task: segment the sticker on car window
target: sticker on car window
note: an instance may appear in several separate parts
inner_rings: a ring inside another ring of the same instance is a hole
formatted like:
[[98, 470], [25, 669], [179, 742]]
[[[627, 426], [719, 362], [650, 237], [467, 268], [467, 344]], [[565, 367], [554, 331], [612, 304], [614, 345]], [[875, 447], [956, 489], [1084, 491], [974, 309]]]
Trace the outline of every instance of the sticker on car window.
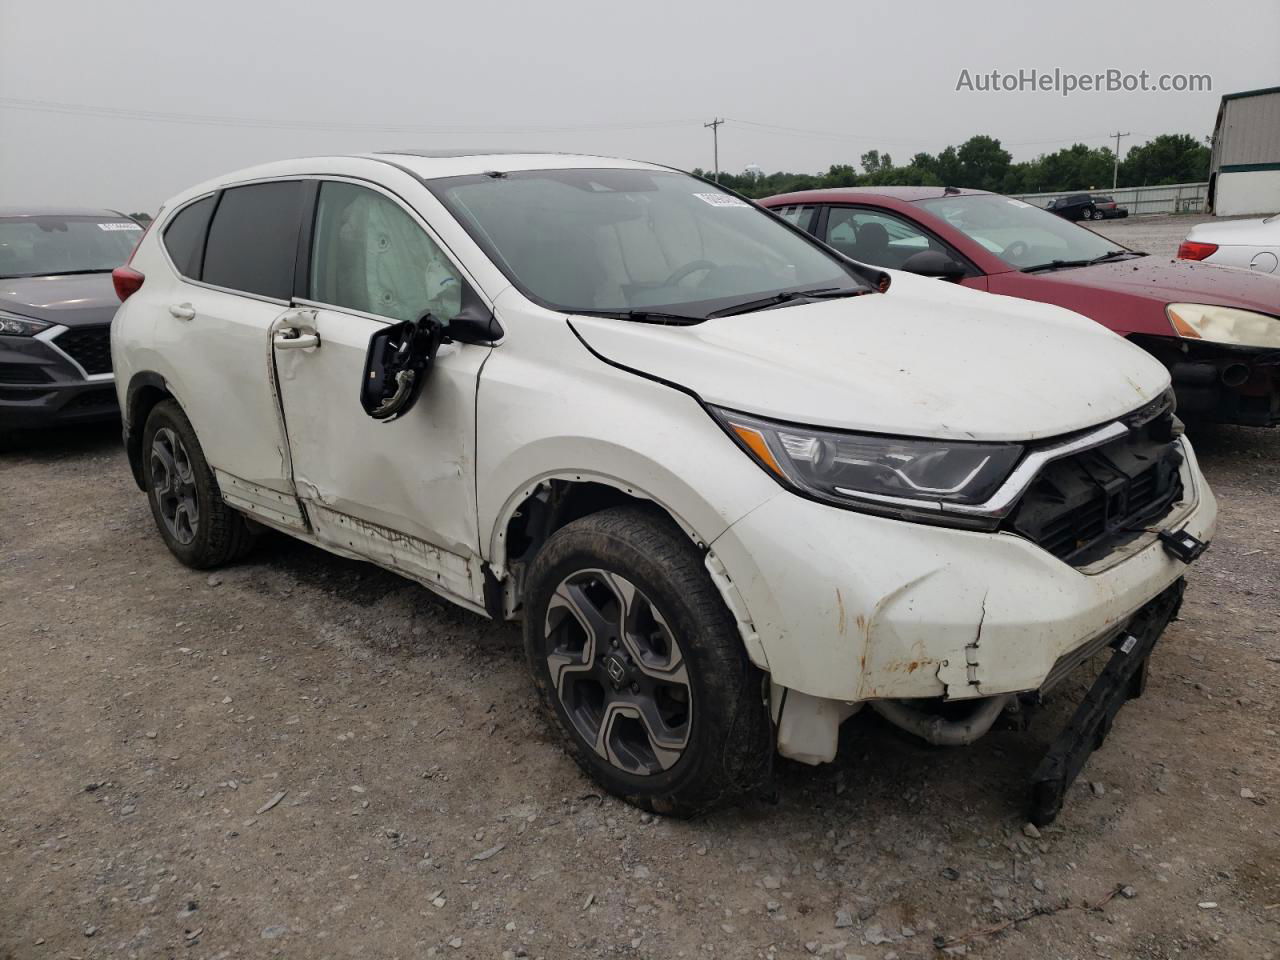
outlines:
[[107, 222], [96, 224], [100, 230], [111, 232], [114, 231], [138, 231], [143, 230], [141, 226], [132, 222]]
[[695, 193], [694, 196], [713, 206], [724, 207], [748, 207], [751, 205], [738, 198], [728, 194], [718, 193]]
[[1020, 207], [1028, 207], [1032, 205], [1017, 199], [1010, 198], [1006, 200], [1009, 204]]

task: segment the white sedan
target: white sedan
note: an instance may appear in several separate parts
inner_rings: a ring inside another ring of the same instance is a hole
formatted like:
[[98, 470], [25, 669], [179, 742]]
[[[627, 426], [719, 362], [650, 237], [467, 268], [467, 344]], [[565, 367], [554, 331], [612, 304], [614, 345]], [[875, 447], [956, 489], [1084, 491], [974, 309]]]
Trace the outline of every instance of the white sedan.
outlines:
[[1280, 273], [1280, 214], [1271, 217], [1206, 223], [1193, 227], [1178, 249], [1178, 258], [1203, 261], [1225, 266], [1244, 268], [1266, 273]]

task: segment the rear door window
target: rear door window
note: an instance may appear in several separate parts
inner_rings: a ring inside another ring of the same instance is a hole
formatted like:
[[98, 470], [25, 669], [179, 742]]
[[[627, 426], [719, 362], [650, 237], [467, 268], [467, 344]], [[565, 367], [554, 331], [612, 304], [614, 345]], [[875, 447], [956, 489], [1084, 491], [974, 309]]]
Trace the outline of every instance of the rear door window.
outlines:
[[202, 263], [206, 234], [210, 218], [214, 208], [215, 196], [211, 195], [186, 206], [171, 219], [163, 234], [164, 245], [179, 273], [191, 279], [199, 279]]
[[302, 181], [283, 181], [230, 188], [223, 192], [209, 228], [201, 280], [212, 285], [280, 300], [289, 300], [293, 294], [294, 274], [304, 194]]

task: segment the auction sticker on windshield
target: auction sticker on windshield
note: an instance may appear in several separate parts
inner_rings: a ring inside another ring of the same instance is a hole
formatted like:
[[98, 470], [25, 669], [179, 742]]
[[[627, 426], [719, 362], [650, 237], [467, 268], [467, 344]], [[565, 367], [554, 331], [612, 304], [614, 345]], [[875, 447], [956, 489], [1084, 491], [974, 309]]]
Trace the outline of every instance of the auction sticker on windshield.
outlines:
[[99, 229], [105, 231], [125, 231], [142, 230], [141, 226], [135, 223], [129, 222], [108, 222], [97, 224]]
[[720, 193], [695, 193], [694, 196], [713, 206], [728, 207], [749, 207], [750, 205], [744, 201], [731, 195]]

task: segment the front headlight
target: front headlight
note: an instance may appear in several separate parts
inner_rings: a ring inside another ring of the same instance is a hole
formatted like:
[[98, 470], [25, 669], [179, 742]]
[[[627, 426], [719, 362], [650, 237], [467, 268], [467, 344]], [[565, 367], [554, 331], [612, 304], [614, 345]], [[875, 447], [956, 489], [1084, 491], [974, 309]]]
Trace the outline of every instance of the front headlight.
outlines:
[[1181, 337], [1227, 344], [1271, 348], [1280, 348], [1280, 318], [1230, 307], [1188, 303], [1167, 304], [1166, 313], [1175, 330]]
[[33, 336], [53, 326], [51, 323], [21, 316], [5, 311], [0, 311], [0, 335], [17, 336]]
[[901, 438], [843, 432], [778, 423], [726, 410], [712, 408], [722, 424], [755, 461], [789, 487], [814, 498], [865, 511], [968, 526], [991, 527], [996, 520], [964, 508], [986, 503], [1008, 478], [1021, 457], [1024, 447], [1014, 444]]

